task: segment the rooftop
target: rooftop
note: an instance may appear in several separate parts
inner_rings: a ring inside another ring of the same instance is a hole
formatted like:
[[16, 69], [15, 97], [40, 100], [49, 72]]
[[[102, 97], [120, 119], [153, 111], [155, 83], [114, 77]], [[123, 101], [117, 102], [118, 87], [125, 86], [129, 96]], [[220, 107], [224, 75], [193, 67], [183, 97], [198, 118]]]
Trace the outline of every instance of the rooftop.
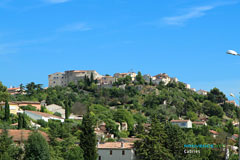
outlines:
[[[9, 137], [12, 137], [12, 140], [15, 142], [19, 142], [28, 140], [29, 135], [34, 131], [28, 130], [19, 130], [9, 129], [7, 130], [8, 132]], [[48, 141], [50, 141], [48, 136], [45, 132], [39, 131], [37, 132], [41, 133], [44, 138]], [[2, 129], [0, 129], [0, 133], [2, 133]]]
[[172, 120], [169, 122], [187, 122], [191, 120], [189, 120]]
[[102, 144], [100, 144], [102, 143], [98, 144], [98, 149], [122, 149], [120, 148], [128, 149], [132, 149], [134, 147], [134, 143], [130, 143], [126, 142], [128, 143], [123, 143], [123, 148], [122, 146], [121, 148], [122, 144], [121, 143], [123, 142], [107, 142]]
[[209, 132], [215, 135], [216, 135], [220, 134], [218, 132], [213, 130], [209, 130]]
[[45, 117], [51, 117], [60, 119], [64, 119], [63, 118], [50, 114], [36, 111], [25, 110], [25, 111], [35, 114]]
[[125, 141], [123, 142], [127, 142], [134, 143], [135, 141], [142, 140], [140, 138], [121, 138], [119, 139]]

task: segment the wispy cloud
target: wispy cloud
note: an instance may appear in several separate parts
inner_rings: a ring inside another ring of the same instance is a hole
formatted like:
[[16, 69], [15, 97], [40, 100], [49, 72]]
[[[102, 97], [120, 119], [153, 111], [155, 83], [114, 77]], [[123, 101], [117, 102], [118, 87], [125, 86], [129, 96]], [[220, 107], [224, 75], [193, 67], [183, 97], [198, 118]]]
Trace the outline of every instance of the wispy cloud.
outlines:
[[165, 24], [172, 25], [182, 26], [183, 25], [188, 21], [192, 19], [199, 18], [206, 15], [208, 11], [212, 10], [220, 6], [230, 5], [238, 3], [238, 1], [228, 1], [230, 2], [225, 2], [217, 3], [210, 5], [200, 6], [191, 8], [187, 10], [185, 14], [174, 16], [169, 17], [165, 17], [162, 19]]
[[46, 42], [52, 41], [52, 40], [56, 38], [52, 37], [46, 37], [48, 38], [44, 38], [32, 40], [22, 40], [15, 42], [4, 43], [0, 43], [0, 55], [13, 54], [18, 52], [25, 47], [33, 46], [35, 45], [39, 45]]
[[67, 31], [71, 32], [80, 31], [85, 31], [92, 30], [92, 28], [86, 24], [84, 23], [76, 23], [68, 25], [67, 25], [61, 28], [57, 29], [58, 32], [69, 32]]
[[63, 3], [71, 1], [69, 0], [45, 0], [46, 2], [51, 3], [57, 4], [58, 3]]
[[169, 25], [182, 25], [187, 21], [191, 19], [198, 18], [203, 16], [206, 15], [206, 12], [211, 10], [215, 8], [215, 6], [200, 6], [202, 7], [191, 8], [189, 12], [185, 14], [179, 16], [167, 17], [163, 18], [164, 22]]

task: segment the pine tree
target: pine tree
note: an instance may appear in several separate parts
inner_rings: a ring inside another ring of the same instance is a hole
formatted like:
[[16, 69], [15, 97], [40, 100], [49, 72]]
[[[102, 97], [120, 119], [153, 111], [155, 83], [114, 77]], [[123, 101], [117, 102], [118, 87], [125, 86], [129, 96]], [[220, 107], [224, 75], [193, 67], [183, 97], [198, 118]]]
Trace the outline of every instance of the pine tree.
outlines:
[[25, 156], [24, 160], [50, 160], [50, 156], [48, 144], [45, 139], [41, 134], [37, 132], [33, 132], [29, 137], [25, 145]]
[[8, 100], [6, 100], [5, 103], [5, 120], [8, 121], [9, 121], [10, 114], [10, 110]]
[[88, 111], [83, 117], [82, 125], [81, 126], [80, 143], [81, 144], [79, 144], [82, 149], [84, 153], [84, 160], [96, 160], [97, 158], [97, 147], [96, 149], [97, 141], [96, 136], [94, 132], [94, 128], [95, 124], [94, 120], [94, 116]]

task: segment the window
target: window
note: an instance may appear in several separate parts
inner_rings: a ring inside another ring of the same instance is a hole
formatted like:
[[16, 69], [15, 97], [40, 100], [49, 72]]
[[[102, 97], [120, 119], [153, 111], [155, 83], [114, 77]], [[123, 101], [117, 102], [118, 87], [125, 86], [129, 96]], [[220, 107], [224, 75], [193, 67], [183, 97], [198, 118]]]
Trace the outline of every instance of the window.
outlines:
[[101, 156], [100, 155], [98, 160], [101, 160]]
[[123, 149], [122, 154], [123, 155], [125, 155], [125, 151]]
[[112, 155], [112, 150], [110, 150], [110, 155]]

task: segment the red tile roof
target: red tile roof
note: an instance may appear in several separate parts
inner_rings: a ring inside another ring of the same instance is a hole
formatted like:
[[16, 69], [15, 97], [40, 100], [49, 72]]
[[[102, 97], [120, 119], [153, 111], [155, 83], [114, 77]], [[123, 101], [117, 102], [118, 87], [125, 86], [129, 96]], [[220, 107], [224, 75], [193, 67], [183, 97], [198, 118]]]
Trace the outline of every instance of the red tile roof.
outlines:
[[172, 120], [169, 122], [188, 122], [190, 120]]
[[8, 91], [13, 90], [19, 90], [21, 88], [19, 87], [17, 88], [9, 88], [7, 89]]
[[213, 130], [209, 130], [209, 132], [215, 135], [218, 135], [219, 133]]
[[[9, 137], [12, 137], [12, 140], [15, 142], [22, 142], [28, 140], [29, 135], [34, 131], [28, 130], [19, 130], [9, 129], [7, 130], [8, 132]], [[48, 141], [50, 141], [49, 137], [48, 136], [45, 132], [39, 131], [37, 132], [41, 133], [44, 138]], [[0, 133], [2, 133], [2, 129], [0, 129]]]
[[50, 114], [42, 112], [35, 111], [25, 110], [25, 111], [33, 113], [44, 117], [51, 117], [60, 119], [64, 119], [63, 118]]
[[102, 144], [100, 144], [102, 143], [98, 144], [98, 149], [122, 149], [120, 148], [128, 149], [132, 149], [134, 147], [134, 143], [123, 143], [123, 147], [121, 147], [121, 143], [123, 142], [107, 142]]

